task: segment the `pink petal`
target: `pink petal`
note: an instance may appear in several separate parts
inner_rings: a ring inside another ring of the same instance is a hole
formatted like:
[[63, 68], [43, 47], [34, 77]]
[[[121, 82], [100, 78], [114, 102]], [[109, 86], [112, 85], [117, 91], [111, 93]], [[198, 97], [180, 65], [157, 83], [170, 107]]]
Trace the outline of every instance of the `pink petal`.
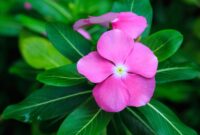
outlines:
[[98, 24], [102, 25], [106, 27], [109, 27], [109, 23], [113, 20], [118, 16], [118, 13], [113, 13], [112, 12], [99, 16], [95, 17], [94, 15], [94, 17], [90, 17], [87, 19], [81, 19], [76, 22], [75, 21], [74, 27], [73, 25], [74, 30], [78, 30], [80, 28], [84, 28], [82, 27], [88, 26], [94, 24]]
[[98, 24], [102, 25], [106, 27], [109, 27], [109, 25], [111, 22], [112, 21], [117, 18], [117, 16], [120, 14], [118, 13], [108, 12], [110, 13], [104, 14], [100, 16], [95, 17], [94, 15], [94, 17], [90, 17], [89, 20], [92, 24]]
[[89, 40], [91, 40], [91, 37], [89, 33], [85, 30], [81, 28], [76, 31], [78, 32], [85, 38]]
[[129, 69], [128, 68], [129, 72], [130, 72], [142, 75], [143, 76], [149, 78], [151, 78], [155, 76], [157, 70], [158, 62], [157, 58], [154, 54], [149, 48], [144, 45], [140, 43], [135, 43], [134, 46], [134, 48], [130, 55], [128, 57], [126, 61], [126, 65], [127, 65]]
[[123, 31], [132, 38], [135, 39], [144, 31], [147, 26], [147, 22], [145, 18], [141, 16], [139, 16], [131, 12], [122, 12], [118, 15], [117, 19], [112, 22], [112, 25], [113, 29], [119, 29]]
[[148, 103], [152, 97], [154, 92], [155, 86], [155, 78], [148, 79], [135, 74], [130, 74], [123, 80], [129, 92], [130, 97], [129, 100], [129, 106], [133, 106], [138, 107], [142, 106]]
[[94, 83], [98, 83], [103, 81], [104, 80], [109, 76], [112, 74], [113, 64], [112, 64], [107, 60], [103, 58], [96, 52], [92, 52], [90, 53], [79, 60], [77, 64], [77, 68], [79, 73], [83, 75], [89, 80]]
[[96, 101], [99, 106], [99, 107], [108, 112], [118, 112], [124, 109], [127, 105], [129, 101], [129, 96], [127, 90], [126, 90], [124, 85], [121, 79], [116, 78], [113, 76], [112, 76], [108, 78], [103, 82], [99, 84], [97, 84], [93, 90], [93, 95]]
[[76, 21], [74, 25], [73, 24], [73, 29], [77, 31], [79, 29], [85, 27], [83, 26], [88, 26], [92, 24], [89, 22], [89, 19], [81, 19], [77, 21]]
[[107, 32], [104, 33], [100, 38], [97, 44], [97, 49], [100, 55], [105, 58], [115, 63], [116, 64], [120, 64], [124, 62], [131, 51], [132, 50], [134, 41], [130, 38], [125, 35], [124, 32], [121, 31], [116, 29], [117, 30], [111, 30]]

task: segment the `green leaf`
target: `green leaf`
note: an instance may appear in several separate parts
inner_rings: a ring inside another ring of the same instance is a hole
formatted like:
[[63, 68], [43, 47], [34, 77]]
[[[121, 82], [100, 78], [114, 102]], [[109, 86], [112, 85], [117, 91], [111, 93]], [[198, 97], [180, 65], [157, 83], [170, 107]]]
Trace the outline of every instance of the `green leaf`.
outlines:
[[37, 127], [39, 127], [38, 123], [35, 123], [31, 124], [31, 135], [44, 135], [43, 132], [41, 132], [39, 128]]
[[98, 135], [102, 132], [109, 122], [112, 117], [112, 115], [111, 113], [107, 113], [103, 111], [99, 108], [98, 107], [94, 101], [90, 99], [81, 106], [72, 112], [65, 120], [58, 131], [58, 135], [64, 135], [68, 134], [73, 135]]
[[78, 73], [76, 68], [76, 64], [70, 64], [72, 65], [67, 65], [57, 68], [48, 70], [44, 72], [39, 74], [37, 78], [37, 80], [48, 85], [57, 86], [70, 86], [78, 84], [85, 82], [85, 78]]
[[62, 115], [53, 119], [45, 120], [47, 121], [41, 121], [39, 124], [39, 128], [41, 132], [42, 130], [42, 133], [48, 134], [52, 135], [49, 133], [56, 133], [58, 130], [60, 126], [66, 117], [66, 115]]
[[14, 5], [15, 7], [17, 5], [16, 1], [10, 0], [1, 0], [0, 3], [0, 15], [7, 15], [11, 12], [9, 11], [12, 10]]
[[21, 37], [20, 42], [20, 50], [24, 58], [29, 65], [37, 69], [48, 69], [57, 67], [71, 63], [70, 62], [70, 61], [58, 52], [50, 42], [44, 38], [38, 37], [24, 37], [26, 38]]
[[109, 124], [107, 128], [107, 135], [132, 135], [131, 133], [124, 124], [119, 114], [115, 114]]
[[154, 130], [143, 115], [136, 110], [137, 109], [132, 108], [128, 108], [121, 113], [120, 114], [121, 118], [125, 125], [129, 130], [132, 134], [137, 135], [156, 135], [155, 131]]
[[90, 52], [90, 50], [91, 46], [89, 41], [84, 38], [78, 33], [73, 30], [72, 27], [68, 26], [64, 24], [49, 24], [48, 23], [47, 28], [48, 37], [50, 40], [54, 45], [63, 55], [68, 57], [71, 60], [76, 62], [78, 60], [82, 57]]
[[9, 70], [10, 73], [13, 74], [17, 75], [25, 79], [34, 80], [35, 82], [35, 79], [37, 75], [37, 74], [41, 72], [42, 71], [38, 70], [32, 68], [26, 63], [22, 60], [20, 60], [18, 61], [11, 66]]
[[50, 20], [55, 21], [68, 22], [72, 20], [72, 16], [71, 15], [66, 9], [56, 2], [51, 0], [26, 0], [31, 3], [33, 9], [35, 9], [37, 11], [47, 19]]
[[144, 39], [143, 42], [146, 45], [154, 52], [160, 62], [165, 60], [174, 55], [177, 50], [178, 50], [181, 45], [183, 41], [183, 37], [182, 34], [175, 30], [164, 30], [157, 32]]
[[172, 101], [173, 102], [180, 102], [178, 103], [184, 102], [188, 102], [186, 101], [190, 99], [189, 98], [193, 92], [193, 88], [190, 84], [189, 86], [188, 83], [184, 82], [175, 82], [171, 83], [168, 83], [157, 85], [156, 88], [154, 95], [155, 98], [163, 99]]
[[160, 63], [159, 68], [157, 71], [156, 78], [156, 83], [166, 83], [175, 81], [186, 80], [192, 79], [196, 77], [200, 74], [200, 70], [198, 69], [196, 65], [190, 63], [178, 64], [172, 64], [168, 63], [161, 65]]
[[27, 122], [46, 120], [54, 118], [59, 116], [62, 115], [70, 113], [70, 112], [87, 98], [91, 92], [90, 90], [86, 91], [85, 92], [86, 87], [82, 86], [77, 86], [75, 87], [64, 87], [60, 88], [56, 87], [45, 87], [41, 89], [36, 91], [25, 99], [25, 100], [18, 104], [9, 106], [4, 110], [3, 115], [2, 114], [3, 119], [15, 119], [20, 121]]
[[132, 11], [141, 16], [144, 16], [147, 20], [148, 26], [145, 30], [142, 35], [142, 37], [145, 37], [149, 35], [151, 28], [152, 22], [153, 12], [150, 2], [150, 0], [133, 0], [135, 1], [133, 7], [132, 6]]
[[177, 117], [174, 113], [165, 106], [157, 101], [153, 100], [145, 106], [137, 109], [145, 116], [145, 117], [152, 127], [156, 132], [157, 135], [197, 135], [197, 133], [193, 130], [182, 123]]
[[91, 15], [95, 13], [96, 14], [101, 14], [109, 11], [111, 7], [110, 8], [111, 4], [110, 0], [74, 0], [76, 1], [71, 1], [73, 2], [73, 6], [71, 6], [72, 12], [76, 13], [76, 15], [75, 16], [80, 18], [76, 18], [79, 19], [81, 18], [79, 17], [84, 17], [81, 15], [85, 14], [83, 15]]
[[[194, 35], [198, 37], [200, 40], [200, 17], [196, 18], [198, 19], [195, 19], [193, 26], [193, 31]], [[199, 3], [200, 5], [200, 0]]]
[[135, 0], [124, 0], [120, 2], [119, 1], [115, 1], [113, 4], [112, 9], [113, 12], [124, 12], [122, 11], [127, 12], [131, 11], [132, 12], [133, 11], [133, 7], [135, 2]]
[[198, 0], [181, 0], [187, 3], [188, 4], [195, 5], [199, 7], [200, 5], [200, 1]]
[[[92, 38], [92, 43], [94, 44], [93, 48], [95, 46], [96, 47], [96, 45], [99, 39], [102, 35], [104, 33], [109, 30], [108, 29], [108, 28], [100, 26], [101, 25], [94, 25], [96, 26], [91, 26], [88, 30], [88, 31], [90, 34]], [[96, 48], [94, 49], [96, 50]]]
[[152, 23], [152, 21], [153, 11], [149, 0], [123, 0], [123, 2], [115, 2], [113, 5], [112, 11], [117, 12], [123, 12], [127, 11], [131, 12], [130, 11], [137, 14], [141, 16], [144, 16], [147, 20], [148, 26], [142, 35], [144, 37], [148, 36], [149, 35]]
[[14, 17], [0, 16], [0, 35], [13, 36], [17, 36], [21, 30], [22, 27], [21, 26], [18, 22], [15, 22], [17, 21], [12, 18]]
[[44, 22], [40, 20], [38, 20], [34, 18], [24, 15], [17, 15], [16, 18], [18, 21], [19, 23], [20, 21], [21, 25], [35, 32], [37, 32], [41, 34], [45, 34], [46, 33], [45, 28], [45, 22]]

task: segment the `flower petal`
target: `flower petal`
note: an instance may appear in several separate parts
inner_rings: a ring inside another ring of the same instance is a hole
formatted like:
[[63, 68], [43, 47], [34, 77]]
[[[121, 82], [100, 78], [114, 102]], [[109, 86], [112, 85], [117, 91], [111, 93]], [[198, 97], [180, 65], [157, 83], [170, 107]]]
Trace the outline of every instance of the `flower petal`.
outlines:
[[119, 14], [120, 13], [116, 13], [110, 12], [105, 14], [104, 14], [100, 16], [95, 17], [95, 16], [89, 18], [90, 23], [94, 24], [98, 24], [102, 25], [106, 27], [109, 27], [109, 25], [111, 22], [112, 21], [116, 19]]
[[79, 60], [77, 64], [77, 68], [79, 73], [83, 75], [89, 80], [94, 83], [98, 83], [103, 81], [104, 80], [109, 76], [112, 74], [113, 64], [111, 63], [107, 60], [103, 58], [96, 52], [92, 52], [90, 53]]
[[109, 31], [104, 33], [100, 38], [97, 44], [97, 50], [101, 56], [115, 63], [116, 64], [120, 64], [124, 62], [131, 51], [132, 50], [134, 41], [130, 38], [125, 35], [124, 32], [123, 32], [119, 30], [111, 30]]
[[108, 112], [118, 112], [124, 109], [127, 105], [129, 101], [129, 96], [127, 90], [126, 90], [124, 85], [121, 79], [118, 79], [113, 76], [112, 76], [108, 78], [103, 82], [99, 84], [97, 84], [93, 90], [93, 95], [98, 105], [104, 110]]
[[155, 76], [157, 70], [158, 62], [157, 58], [154, 54], [149, 48], [144, 45], [140, 43], [135, 43], [134, 46], [134, 48], [130, 55], [128, 57], [125, 64], [127, 65], [129, 69], [128, 68], [129, 72], [130, 72], [142, 75], [143, 76], [149, 78], [151, 78]]
[[123, 31], [132, 38], [135, 39], [144, 31], [147, 26], [147, 22], [145, 18], [143, 16], [139, 16], [131, 12], [122, 12], [118, 15], [117, 19], [112, 22], [112, 25], [113, 29], [119, 29]]
[[80, 28], [84, 28], [82, 27], [88, 26], [94, 24], [98, 24], [102, 25], [106, 27], [109, 27], [110, 22], [114, 20], [116, 17], [117, 19], [117, 17], [119, 13], [115, 13], [109, 12], [109, 13], [101, 15], [102, 16], [92, 16], [87, 19], [81, 19], [76, 22], [75, 23], [73, 26], [74, 30], [78, 30]]
[[90, 19], [81, 19], [77, 21], [76, 21], [74, 25], [73, 24], [73, 29], [77, 31], [77, 30], [86, 26], [92, 25], [91, 24], [89, 20]]
[[149, 78], [151, 79], [145, 78], [144, 77], [134, 74], [130, 74], [124, 79], [123, 80], [128, 90], [130, 96], [129, 100], [129, 104], [127, 105], [132, 106], [139, 107], [144, 105], [148, 103], [153, 95], [155, 87], [155, 78]]
[[81, 28], [76, 31], [78, 32], [85, 38], [89, 40], [91, 40], [91, 37], [89, 33], [85, 30]]

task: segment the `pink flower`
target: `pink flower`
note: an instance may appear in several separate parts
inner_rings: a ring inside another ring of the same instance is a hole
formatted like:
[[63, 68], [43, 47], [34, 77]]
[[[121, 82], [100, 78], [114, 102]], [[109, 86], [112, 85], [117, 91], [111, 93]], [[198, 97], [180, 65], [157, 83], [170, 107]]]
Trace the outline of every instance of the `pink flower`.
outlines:
[[98, 17], [90, 17], [87, 19], [81, 19], [76, 22], [73, 27], [74, 29], [78, 31], [81, 28], [95, 24], [99, 24], [105, 27], [109, 27], [111, 24], [112, 28], [113, 29], [118, 29], [123, 31], [129, 36], [134, 39], [135, 39], [144, 31], [147, 26], [147, 22], [145, 18], [141, 16], [139, 16], [131, 12], [127, 12], [115, 13], [109, 12], [111, 13], [108, 13]]
[[25, 2], [24, 4], [24, 8], [27, 10], [31, 10], [32, 9], [32, 5], [28, 2]]
[[83, 37], [89, 40], [91, 40], [91, 37], [89, 33], [85, 30], [80, 28], [80, 29], [77, 30]]
[[118, 112], [122, 110], [128, 106], [133, 106], [137, 107], [142, 106], [149, 102], [153, 94], [155, 87], [155, 76], [157, 69], [158, 61], [156, 57], [150, 49], [144, 45], [138, 42], [134, 43], [132, 39], [126, 35], [123, 31], [115, 29], [104, 33], [100, 38], [97, 45], [97, 51], [92, 52], [85, 56], [79, 60], [77, 66], [78, 72], [86, 77], [90, 81], [97, 84], [93, 90], [93, 95], [98, 105], [104, 110], [108, 112]]

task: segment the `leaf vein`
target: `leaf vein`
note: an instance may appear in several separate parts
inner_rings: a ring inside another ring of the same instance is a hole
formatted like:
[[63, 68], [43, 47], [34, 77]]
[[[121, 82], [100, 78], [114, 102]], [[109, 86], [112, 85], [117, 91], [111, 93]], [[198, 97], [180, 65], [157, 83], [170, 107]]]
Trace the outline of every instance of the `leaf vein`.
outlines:
[[94, 115], [90, 121], [87, 122], [89, 123], [85, 123], [87, 124], [83, 126], [76, 134], [76, 135], [80, 134], [82, 130], [83, 130], [96, 118], [102, 110], [100, 108], [97, 113]]
[[82, 57], [85, 55], [81, 53], [74, 45], [61, 31], [57, 29], [59, 34], [63, 37], [63, 38], [75, 51]]
[[[20, 111], [32, 108], [40, 106], [47, 104], [49, 104], [53, 102], [57, 102], [68, 98], [74, 97], [80, 95], [82, 95], [87, 94], [92, 92], [89, 90], [87, 91], [81, 92], [70, 95], [69, 95], [55, 99], [51, 100], [36, 104], [30, 106], [24, 107], [16, 111]], [[12, 112], [11, 112], [9, 113], [14, 113]]]
[[174, 39], [178, 37], [175, 37], [177, 36], [173, 37], [169, 39], [164, 43], [159, 46], [159, 47], [152, 51], [155, 53], [163, 47], [169, 42]]
[[143, 125], [144, 125], [155, 135], [156, 135], [156, 134], [152, 128], [143, 120], [142, 119], [141, 117], [134, 112], [128, 107], [127, 110], [131, 112], [137, 119], [143, 123]]
[[73, 77], [59, 76], [45, 76], [45, 78], [53, 78], [66, 79], [73, 80], [77, 80], [86, 79], [83, 77]]
[[149, 103], [147, 105], [155, 111], [164, 119], [169, 123], [172, 127], [173, 128], [177, 131], [178, 134], [183, 135], [179, 129], [170, 121], [169, 121], [165, 115], [163, 114], [161, 113], [163, 112], [161, 112], [155, 107]]
[[158, 73], [168, 71], [175, 70], [188, 69], [192, 69], [192, 67], [173, 67], [171, 68], [160, 69], [156, 72]]

